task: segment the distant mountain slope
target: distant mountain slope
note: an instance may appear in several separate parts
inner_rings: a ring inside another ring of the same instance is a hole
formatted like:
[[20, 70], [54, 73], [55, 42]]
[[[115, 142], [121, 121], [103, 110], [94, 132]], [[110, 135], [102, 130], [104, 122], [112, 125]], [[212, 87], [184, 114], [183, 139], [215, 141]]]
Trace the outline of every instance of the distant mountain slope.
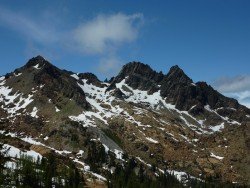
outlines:
[[[108, 82], [102, 82], [93, 73], [82, 73], [78, 74], [55, 67], [41, 56], [38, 56], [29, 60], [27, 64], [0, 78], [0, 131], [8, 144], [21, 148], [26, 143], [26, 150], [33, 150], [45, 156], [51, 152], [70, 158], [82, 169], [86, 177], [98, 177], [105, 181], [113, 171], [130, 159], [143, 166], [145, 173], [150, 179], [154, 179], [165, 171], [174, 174], [178, 180], [187, 185], [192, 179], [201, 180], [209, 180], [215, 182], [236, 182], [240, 185], [250, 184], [249, 164], [250, 160], [249, 149], [250, 137], [249, 133], [250, 110], [233, 99], [225, 97], [204, 82], [195, 83], [177, 66], [173, 66], [167, 74], [152, 70], [149, 66], [139, 62], [132, 62], [124, 65], [119, 74]], [[138, 168], [134, 168], [134, 172], [138, 174]]]

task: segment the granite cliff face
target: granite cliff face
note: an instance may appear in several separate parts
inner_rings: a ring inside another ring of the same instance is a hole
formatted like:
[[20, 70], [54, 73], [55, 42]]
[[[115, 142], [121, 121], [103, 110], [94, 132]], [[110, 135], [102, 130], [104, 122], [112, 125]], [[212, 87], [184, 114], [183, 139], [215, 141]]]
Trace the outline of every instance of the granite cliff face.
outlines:
[[194, 83], [179, 66], [173, 66], [167, 74], [155, 71], [149, 66], [139, 62], [132, 62], [124, 65], [120, 73], [109, 81], [103, 83], [93, 73], [75, 73], [57, 68], [42, 57], [38, 56], [29, 60], [26, 65], [0, 78], [0, 132], [8, 144], [27, 151], [35, 151], [43, 155], [54, 152], [59, 158], [63, 156], [77, 164], [87, 178], [95, 179], [101, 176], [101, 181], [106, 182], [105, 177], [110, 177], [110, 172], [126, 164], [127, 159], [133, 159], [137, 165], [135, 172], [142, 168], [149, 179], [154, 179], [165, 171], [175, 175], [180, 182], [186, 182], [187, 187], [194, 178], [198, 181], [211, 179], [216, 182], [236, 182], [240, 185], [249, 185], [250, 174], [249, 169], [249, 143], [250, 137], [249, 133], [250, 110], [233, 99], [224, 96], [204, 82]]

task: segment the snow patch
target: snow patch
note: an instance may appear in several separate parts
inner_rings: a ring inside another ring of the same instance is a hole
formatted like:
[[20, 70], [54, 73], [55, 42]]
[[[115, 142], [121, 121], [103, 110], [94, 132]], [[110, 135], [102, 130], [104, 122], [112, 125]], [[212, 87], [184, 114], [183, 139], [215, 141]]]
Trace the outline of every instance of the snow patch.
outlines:
[[6, 163], [5, 161], [4, 167], [10, 169], [14, 169], [12, 170], [17, 169], [17, 166], [15, 162], [11, 161], [7, 161]]
[[123, 151], [119, 150], [116, 149], [112, 150], [106, 145], [102, 143], [103, 147], [104, 145], [105, 151], [107, 154], [109, 151], [113, 152], [116, 156], [117, 159], [122, 160], [123, 160], [122, 156], [123, 158]]
[[216, 110], [210, 109], [212, 108], [208, 105], [204, 106], [205, 109], [210, 112], [214, 113], [218, 116], [223, 120], [230, 124], [236, 124], [241, 125], [239, 122], [230, 120], [228, 117], [224, 117], [219, 114], [218, 113]]
[[23, 155], [25, 155], [33, 157], [34, 159], [38, 159], [36, 158], [38, 157], [42, 158], [42, 155], [32, 150], [26, 151], [22, 151], [19, 149], [13, 146], [6, 144], [5, 143], [3, 147], [5, 152], [5, 150], [9, 150], [8, 151], [6, 154], [6, 156], [12, 157], [16, 157], [19, 158]]
[[23, 74], [21, 73], [16, 73], [18, 74], [14, 73], [14, 76], [18, 77], [19, 76]]
[[107, 153], [109, 152], [109, 147], [107, 145], [103, 144], [102, 145], [104, 146], [106, 154]]
[[153, 143], [158, 144], [159, 142], [149, 137], [146, 137], [147, 140]]
[[122, 155], [123, 157], [123, 152], [120, 150], [114, 149], [114, 153], [115, 153], [117, 159], [122, 160], [123, 160]]
[[38, 118], [37, 114], [38, 110], [37, 107], [34, 107], [33, 110], [30, 115], [35, 118]]
[[0, 78], [0, 82], [4, 81], [5, 80], [5, 76], [1, 76]]
[[39, 66], [40, 66], [39, 63], [36, 65], [32, 67], [38, 70], [40, 69]]
[[214, 154], [214, 153], [211, 152], [210, 156], [217, 159], [222, 160], [225, 158], [220, 156]]
[[75, 121], [81, 123], [83, 127], [88, 127], [93, 126], [91, 127], [96, 127], [96, 125], [94, 121], [92, 120], [91, 119], [92, 115], [96, 115], [95, 113], [91, 112], [83, 112], [83, 113], [77, 116], [69, 116], [69, 118], [73, 121]]
[[74, 79], [79, 80], [79, 78], [77, 74], [72, 74], [71, 77], [76, 78]]
[[56, 112], [60, 112], [60, 109], [56, 106], [55, 105], [55, 110]]
[[225, 123], [224, 122], [219, 125], [213, 126], [208, 127], [214, 132], [218, 132], [222, 130], [223, 128], [224, 130], [224, 125]]
[[147, 163], [139, 157], [136, 157], [139, 161], [143, 163], [149, 167], [152, 167], [152, 165]]
[[79, 150], [79, 152], [75, 155], [82, 157], [84, 153], [84, 151], [83, 150]]
[[[29, 94], [27, 98], [25, 98], [23, 93], [17, 92], [13, 94], [11, 93], [13, 92], [12, 88], [6, 87], [2, 85], [0, 85], [0, 101], [4, 103], [5, 104], [1, 107], [8, 112], [9, 116], [10, 117], [14, 117], [19, 110], [22, 109], [26, 108], [33, 100], [32, 97], [34, 96], [31, 94]], [[7, 105], [12, 104], [12, 106], [10, 107]]]
[[33, 138], [29, 136], [29, 137], [27, 136], [23, 137], [20, 135], [19, 137], [17, 133], [12, 133], [10, 132], [6, 134], [5, 133], [5, 131], [0, 131], [0, 134], [5, 134], [7, 136], [11, 136], [12, 137], [21, 139], [23, 141], [28, 143], [32, 145], [40, 145], [50, 149], [61, 155], [65, 154], [69, 154], [72, 153], [72, 152], [64, 150], [61, 151], [46, 145], [42, 143], [37, 141]]

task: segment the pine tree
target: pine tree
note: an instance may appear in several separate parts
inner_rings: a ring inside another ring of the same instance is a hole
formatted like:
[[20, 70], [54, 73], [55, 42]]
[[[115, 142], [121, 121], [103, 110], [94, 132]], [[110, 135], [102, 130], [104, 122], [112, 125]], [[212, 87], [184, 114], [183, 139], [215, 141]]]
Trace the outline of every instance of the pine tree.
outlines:
[[[6, 161], [10, 160], [9, 159], [9, 157], [6, 157], [6, 155], [8, 152], [9, 148], [5, 148], [4, 145], [4, 143], [0, 143], [0, 185], [3, 184], [4, 181], [6, 177], [3, 172], [5, 170], [4, 166]], [[1, 134], [0, 136], [0, 140], [2, 140], [3, 136]]]
[[33, 158], [25, 155], [22, 155], [20, 159], [21, 163], [21, 169], [20, 173], [22, 176], [22, 180], [21, 184], [26, 186], [27, 187], [38, 187], [38, 182], [37, 178], [36, 169], [35, 165], [33, 161]]
[[52, 178], [56, 176], [56, 163], [54, 155], [50, 153], [47, 157], [47, 161], [45, 158], [43, 162], [42, 162], [44, 165], [44, 173], [45, 171], [44, 175], [45, 187], [52, 187]]

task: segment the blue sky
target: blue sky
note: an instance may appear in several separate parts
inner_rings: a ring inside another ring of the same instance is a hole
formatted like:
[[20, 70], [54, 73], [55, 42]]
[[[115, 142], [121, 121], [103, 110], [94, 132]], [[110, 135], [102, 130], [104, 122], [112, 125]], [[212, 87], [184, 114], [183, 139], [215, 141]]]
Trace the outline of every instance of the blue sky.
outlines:
[[58, 67], [78, 72], [93, 72], [101, 79], [115, 75], [125, 63], [132, 61], [140, 61], [149, 65], [157, 71], [161, 70], [166, 73], [170, 67], [177, 64], [195, 81], [204, 80], [226, 95], [235, 97], [245, 104], [250, 106], [250, 0], [174, 0], [170, 1], [164, 0], [148, 1], [142, 0], [132, 1], [112, 0], [72, 1], [60, 0], [56, 1], [0, 0], [0, 49], [1, 67], [0, 74], [4, 74], [26, 63], [28, 59], [39, 54], [45, 57]]

